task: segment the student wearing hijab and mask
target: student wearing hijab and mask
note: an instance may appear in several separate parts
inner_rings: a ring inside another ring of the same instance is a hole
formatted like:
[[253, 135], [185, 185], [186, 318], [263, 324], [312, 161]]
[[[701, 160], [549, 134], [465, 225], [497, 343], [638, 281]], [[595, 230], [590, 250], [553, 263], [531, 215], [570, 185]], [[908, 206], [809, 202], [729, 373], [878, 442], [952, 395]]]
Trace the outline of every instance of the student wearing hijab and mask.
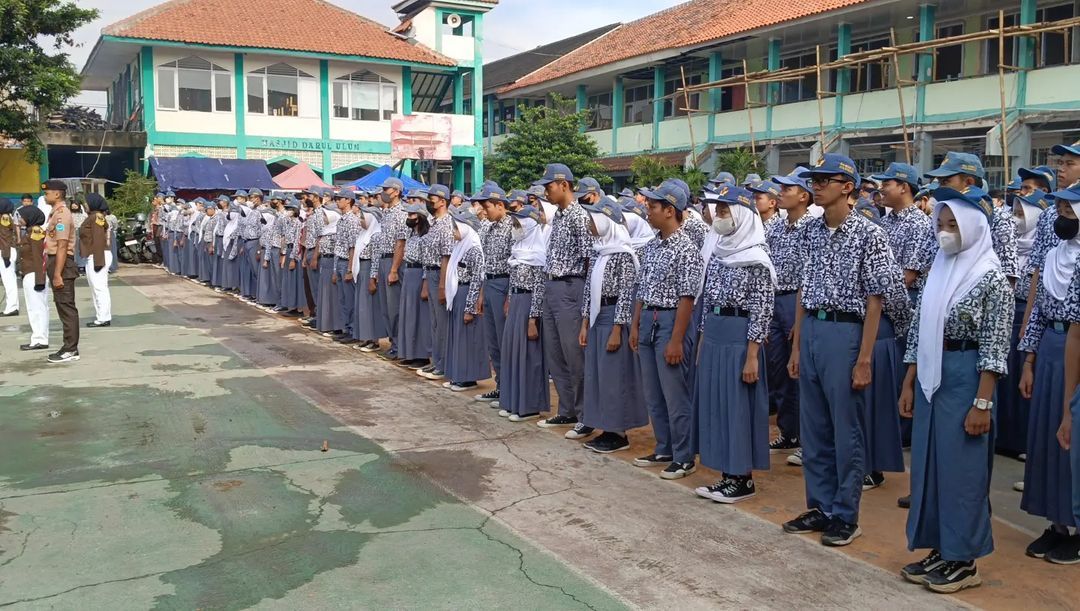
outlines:
[[299, 217], [300, 202], [290, 195], [286, 200], [277, 227], [277, 239], [281, 246], [279, 258], [270, 262], [280, 268], [280, 288], [277, 311], [289, 316], [297, 316], [306, 306], [303, 286], [302, 269], [295, 256], [300, 248], [300, 234], [302, 222]]
[[445, 376], [446, 360], [446, 338], [450, 322], [445, 287], [449, 261], [454, 249], [453, 222], [449, 214], [447, 197], [448, 189], [442, 185], [433, 185], [429, 191], [426, 206], [431, 218], [423, 252], [424, 275], [425, 279], [422, 288], [422, 293], [430, 309], [431, 333], [431, 362], [426, 366], [416, 370], [417, 375], [430, 380], [440, 380]]
[[646, 245], [657, 238], [655, 231], [648, 222], [648, 209], [646, 204], [638, 202], [636, 198], [623, 197], [619, 199], [621, 211], [629, 234], [629, 242], [640, 262]]
[[[1064, 365], [1064, 396], [1062, 417], [1056, 436], [1060, 448], [1068, 454], [1070, 462], [1070, 484], [1073, 524], [1080, 524], [1080, 392], [1077, 392], [1080, 381], [1080, 275], [1074, 268], [1066, 300], [1065, 322], [1069, 323], [1066, 339]], [[1080, 537], [1075, 535], [1046, 554], [1045, 559], [1056, 564], [1080, 564]], [[1080, 200], [1080, 177], [1069, 188], [1057, 191], [1053, 195], [1059, 201], [1068, 201], [1072, 209]], [[1070, 219], [1056, 223], [1065, 235], [1076, 235], [1080, 227], [1080, 221]], [[1080, 170], [1080, 141], [1071, 148], [1076, 160], [1064, 159], [1062, 163], [1075, 163]]]
[[233, 199], [228, 205], [223, 229], [222, 258], [222, 291], [235, 294], [239, 291], [241, 284], [241, 262], [240, 258], [242, 238], [239, 229], [241, 218], [241, 208], [246, 199], [246, 191], [237, 191], [234, 195]]
[[547, 251], [542, 212], [533, 206], [527, 205], [509, 213], [512, 218], [510, 269], [510, 289], [505, 309], [506, 317], [500, 354], [502, 381], [498, 403], [493, 402], [492, 407], [502, 407], [498, 415], [514, 422], [521, 422], [538, 418], [541, 411], [548, 411], [550, 404], [548, 374], [544, 353], [542, 316], [546, 285], [545, 270]]
[[767, 250], [765, 229], [750, 191], [736, 186], [723, 186], [717, 194], [712, 229], [719, 239], [708, 263], [702, 296], [703, 316], [695, 322], [702, 333], [700, 344], [696, 419], [698, 443], [702, 464], [722, 473], [722, 478], [715, 485], [699, 487], [696, 491], [699, 496], [722, 503], [740, 502], [757, 494], [751, 471], [768, 469], [770, 465], [768, 391], [765, 376], [765, 354], [762, 347], [767, 337], [774, 306], [775, 271]]
[[104, 212], [106, 207], [105, 199], [97, 193], [90, 193], [86, 197], [89, 215], [78, 230], [79, 245], [80, 251], [86, 255], [86, 274], [96, 315], [95, 320], [85, 325], [90, 328], [111, 326], [111, 297], [108, 285], [108, 270], [112, 262], [112, 254], [108, 241], [109, 237], [107, 223]]
[[[1066, 303], [1080, 250], [1080, 225], [1077, 220], [1080, 209], [1080, 201], [1070, 201], [1067, 196], [1057, 198], [1057, 218], [1054, 229], [1061, 242], [1048, 252], [1041, 269], [1036, 301], [1026, 328], [1016, 350], [1026, 355], [1019, 385], [1021, 395], [1030, 401], [1024, 474], [1024, 486], [1021, 508], [1030, 514], [1050, 520], [1050, 525], [1041, 536], [1027, 547], [1026, 555], [1042, 559], [1060, 545], [1075, 545], [1077, 535], [1071, 534], [1069, 529], [1078, 526], [1073, 514], [1069, 453], [1061, 451], [1056, 437], [1063, 417], [1061, 406], [1065, 401], [1064, 371], [1066, 334], [1070, 326]], [[1045, 204], [1046, 193], [1037, 191], [1020, 197], [1021, 201], [1032, 201], [1037, 208]]]
[[322, 193], [324, 188], [317, 186], [312, 186], [309, 190], [309, 205], [306, 209], [306, 216], [303, 221], [300, 248], [296, 250], [294, 256], [299, 260], [303, 273], [305, 300], [307, 307], [308, 317], [300, 320], [302, 324], [310, 328], [314, 328], [317, 313], [318, 293], [320, 285], [319, 279], [320, 273], [324, 271], [329, 275], [332, 270], [321, 268], [318, 247], [321, 232], [325, 223], [325, 215], [321, 213], [323, 206]]
[[629, 345], [629, 331], [633, 314], [638, 262], [618, 203], [611, 196], [604, 196], [598, 203], [583, 206], [590, 215], [590, 230], [596, 239], [582, 304], [582, 323], [579, 342], [585, 350], [585, 385], [582, 421], [587, 427], [603, 431], [600, 435], [585, 443], [586, 448], [598, 453], [611, 453], [630, 448], [625, 431], [647, 425], [649, 421], [643, 398], [637, 359]]
[[316, 296], [316, 312], [314, 328], [326, 337], [332, 337], [342, 328], [343, 322], [341, 318], [339, 293], [343, 285], [342, 278], [336, 274], [334, 248], [337, 232], [337, 226], [341, 216], [339, 209], [332, 202], [328, 202], [314, 213], [323, 217], [317, 245], [319, 280], [318, 290]]
[[911, 460], [911, 505], [907, 523], [908, 549], [931, 549], [928, 557], [902, 568], [904, 578], [944, 594], [981, 584], [975, 561], [993, 551], [988, 493], [993, 400], [997, 377], [1006, 371], [1014, 306], [1011, 286], [994, 251], [991, 226], [993, 215], [993, 204], [974, 194], [943, 188], [934, 192], [936, 203], [933, 220], [938, 232], [939, 248], [920, 297], [919, 314], [912, 327], [904, 360], [909, 366], [899, 403], [901, 415], [914, 418]]
[[17, 230], [14, 213], [14, 204], [7, 198], [0, 198], [0, 277], [5, 295], [4, 307], [1, 316], [7, 317], [18, 315], [19, 311], [18, 285], [16, 275], [16, 264], [18, 257], [16, 246], [18, 241], [16, 231]]
[[18, 212], [23, 233], [19, 240], [18, 245], [23, 291], [27, 309], [27, 315], [31, 330], [30, 343], [19, 346], [22, 351], [49, 349], [49, 302], [50, 292], [45, 260], [45, 231], [46, 217], [37, 206], [22, 206]]
[[[360, 279], [354, 282], [355, 301], [353, 327], [353, 337], [359, 341], [353, 347], [363, 352], [373, 352], [378, 350], [380, 339], [387, 336], [385, 324], [385, 316], [382, 310], [382, 303], [377, 299], [364, 279], [370, 278], [371, 268], [378, 264], [373, 259], [373, 243], [375, 238], [381, 231], [382, 208], [377, 206], [362, 207], [359, 215], [361, 228], [353, 247], [353, 263], [354, 277]], [[424, 254], [426, 248], [420, 252]]]
[[216, 277], [216, 269], [213, 251], [215, 240], [214, 230], [217, 220], [218, 208], [215, 201], [206, 201], [204, 211], [204, 218], [199, 228], [199, 246], [200, 268], [199, 281], [208, 286], [214, 286]]
[[424, 281], [423, 259], [426, 246], [426, 236], [430, 227], [428, 220], [429, 216], [426, 205], [428, 198], [427, 193], [417, 190], [410, 193], [409, 202], [404, 208], [407, 215], [406, 224], [410, 231], [410, 236], [406, 239], [401, 286], [398, 353], [401, 360], [401, 364], [412, 369], [419, 369], [429, 364], [431, 356], [431, 333], [430, 308], [422, 293]]
[[[280, 293], [279, 280], [280, 267], [276, 265], [280, 256], [280, 243], [276, 241], [278, 217], [278, 211], [275, 206], [258, 211], [261, 216], [260, 221], [259, 247], [257, 253], [257, 285], [256, 304], [268, 312], [273, 312], [278, 303]], [[274, 197], [271, 201], [278, 200]]]
[[450, 313], [447, 333], [446, 372], [447, 381], [442, 387], [458, 392], [474, 388], [478, 381], [490, 378], [491, 368], [485, 350], [484, 331], [481, 321], [477, 320], [481, 306], [479, 302], [484, 266], [483, 250], [478, 232], [481, 226], [480, 219], [475, 216], [468, 207], [464, 206], [450, 212], [454, 225], [455, 246], [449, 261], [446, 277], [446, 308]]

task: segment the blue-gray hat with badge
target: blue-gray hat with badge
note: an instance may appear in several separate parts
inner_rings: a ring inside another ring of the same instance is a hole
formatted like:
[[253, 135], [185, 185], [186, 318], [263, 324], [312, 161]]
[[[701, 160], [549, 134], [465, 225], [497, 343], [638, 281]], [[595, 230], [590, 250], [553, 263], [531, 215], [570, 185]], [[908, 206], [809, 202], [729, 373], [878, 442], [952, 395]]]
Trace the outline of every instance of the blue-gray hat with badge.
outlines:
[[1080, 156], [1080, 140], [1079, 140], [1070, 145], [1059, 144], [1052, 147], [1051, 152], [1056, 155], [1063, 155], [1067, 154], [1075, 156]]
[[888, 167], [884, 173], [870, 176], [876, 181], [881, 182], [888, 180], [892, 180], [909, 184], [913, 189], [917, 190], [919, 186], [919, 171], [913, 166], [905, 163], [893, 162]]
[[355, 202], [356, 200], [356, 195], [354, 191], [350, 189], [341, 189], [334, 193], [334, 198], [346, 199]]
[[531, 219], [539, 224], [543, 224], [543, 214], [535, 206], [529, 205], [525, 205], [517, 210], [508, 212], [510, 215], [521, 219]]
[[238, 190], [234, 192], [234, 197], [245, 197], [245, 199], [248, 195], [248, 193], [244, 190]]
[[931, 196], [933, 192], [940, 188], [940, 182], [935, 180], [923, 186], [915, 196], [916, 199]]
[[945, 178], [960, 174], [970, 175], [979, 178], [985, 178], [985, 172], [981, 160], [975, 154], [949, 151], [946, 155], [939, 167], [926, 173], [925, 176], [929, 178]]
[[431, 196], [441, 197], [442, 199], [449, 200], [451, 196], [450, 190], [447, 186], [440, 184], [433, 184], [428, 190], [428, 195]]
[[688, 204], [685, 192], [676, 184], [669, 180], [663, 182], [657, 189], [641, 189], [640, 192], [649, 199], [666, 203], [674, 206], [677, 210], [682, 211], [686, 210]]
[[562, 180], [570, 182], [574, 182], [574, 175], [565, 164], [554, 163], [546, 166], [544, 175], [538, 180], [533, 183], [533, 185], [544, 186], [555, 181]]
[[634, 191], [629, 188], [624, 188], [617, 194], [621, 197], [633, 197], [634, 195]]
[[777, 199], [781, 196], [779, 185], [771, 180], [756, 180], [745, 187], [753, 193], [759, 193], [766, 194]]
[[1053, 197], [1045, 191], [1037, 189], [1025, 195], [1017, 194], [1016, 198], [1028, 204], [1036, 207], [1042, 210], [1046, 210], [1050, 207]]
[[217, 202], [226, 203], [230, 203], [231, 199], [227, 195], [223, 194], [220, 194], [216, 199]]
[[752, 183], [759, 182], [762, 180], [759, 174], [755, 173], [748, 173], [740, 184], [744, 187], [749, 187]]
[[466, 197], [463, 191], [455, 189], [451, 192], [450, 196], [451, 198], [455, 197], [459, 197], [463, 200], [467, 198]]
[[414, 199], [429, 200], [429, 192], [425, 192], [424, 189], [416, 188], [411, 190], [406, 194], [405, 199]]
[[1062, 199], [1069, 202], [1075, 202], [1080, 201], [1080, 179], [1068, 187], [1063, 189], [1060, 189], [1049, 195], [1056, 199]]
[[482, 226], [482, 220], [467, 206], [461, 206], [459, 207], [450, 209], [450, 214], [455, 223], [464, 224], [470, 227], [475, 231], [479, 232]]
[[623, 216], [619, 204], [612, 196], [604, 195], [596, 204], [582, 204], [582, 208], [589, 212], [603, 215], [618, 223], [623, 223]]
[[940, 187], [935, 190], [931, 194], [934, 199], [939, 202], [954, 201], [960, 201], [971, 205], [979, 209], [985, 216], [988, 222], [992, 222], [994, 211], [994, 207], [991, 199], [987, 192], [977, 187], [967, 187], [961, 191], [946, 187]]
[[403, 211], [409, 214], [415, 214], [422, 215], [426, 217], [430, 217], [430, 215], [425, 204], [406, 204], [402, 207]]
[[485, 202], [489, 200], [494, 200], [499, 201], [505, 204], [508, 200], [506, 193], [503, 189], [496, 184], [490, 183], [483, 186], [480, 192], [477, 193], [472, 197], [468, 199], [473, 202]]
[[771, 180], [779, 185], [788, 186], [796, 186], [812, 194], [812, 189], [807, 178], [802, 177], [803, 174], [809, 172], [809, 169], [804, 166], [798, 166], [787, 175], [773, 176]]
[[758, 212], [753, 198], [753, 192], [749, 189], [735, 185], [731, 185], [723, 184], [707, 198], [709, 203], [725, 203], [731, 205], [740, 205], [756, 213]]
[[605, 195], [597, 180], [591, 177], [584, 177], [579, 180], [574, 190], [574, 195], [579, 198], [588, 194], [597, 194], [601, 196]]
[[1047, 191], [1052, 192], [1056, 189], [1056, 173], [1047, 166], [1043, 165], [1032, 168], [1019, 168], [1018, 173], [1020, 181], [1032, 179], [1044, 181], [1047, 186]]
[[249, 197], [263, 197], [263, 192], [258, 188], [252, 188], [248, 193]]
[[404, 192], [404, 187], [403, 183], [399, 178], [391, 176], [385, 179], [381, 185], [382, 188], [393, 188], [397, 189], [399, 193]]
[[721, 171], [708, 182], [714, 185], [727, 184], [735, 184], [736, 182], [734, 175], [730, 172], [725, 171]]
[[507, 198], [509, 202], [519, 203], [524, 206], [528, 204], [528, 193], [524, 190], [516, 189], [518, 190], [513, 190], [508, 194]]
[[880, 211], [872, 202], [864, 198], [859, 198], [856, 203], [854, 210], [869, 220], [877, 224], [879, 224], [881, 220]]
[[810, 179], [816, 175], [824, 175], [828, 176], [841, 175], [846, 176], [852, 180], [857, 189], [861, 183], [861, 178], [859, 173], [853, 160], [846, 156], [835, 153], [828, 153], [824, 155], [806, 171], [800, 173], [799, 177]]
[[624, 213], [631, 213], [636, 214], [647, 221], [648, 210], [645, 204], [638, 202], [634, 197], [621, 197], [619, 201], [621, 208]]

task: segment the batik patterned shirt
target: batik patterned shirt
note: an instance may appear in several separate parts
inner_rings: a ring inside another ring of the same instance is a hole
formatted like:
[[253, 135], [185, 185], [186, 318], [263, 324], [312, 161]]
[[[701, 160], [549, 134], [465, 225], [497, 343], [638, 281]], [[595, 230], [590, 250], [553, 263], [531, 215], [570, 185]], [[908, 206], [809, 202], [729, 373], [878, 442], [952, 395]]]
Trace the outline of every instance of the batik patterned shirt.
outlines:
[[692, 240], [697, 246], [699, 250], [703, 247], [705, 238], [711, 228], [702, 219], [697, 216], [688, 214], [682, 225], [682, 229]]
[[921, 289], [925, 281], [925, 276], [931, 265], [936, 252], [936, 236], [929, 217], [915, 206], [909, 206], [899, 211], [895, 211], [881, 218], [881, 226], [887, 236], [894, 257], [902, 270], [918, 271], [918, 278], [911, 288]]
[[1011, 209], [1005, 206], [1001, 206], [994, 209], [991, 224], [991, 232], [993, 247], [1001, 262], [1002, 271], [1008, 278], [1018, 278], [1020, 274], [1019, 269], [1019, 260], [1015, 219]]
[[[1004, 375], [1008, 373], [1007, 363], [1010, 347], [1015, 306], [1010, 285], [1002, 270], [992, 270], [985, 275], [980, 282], [953, 306], [946, 317], [943, 340], [978, 341], [978, 356], [977, 369]], [[910, 329], [904, 363], [916, 364], [918, 349], [920, 318], [916, 316]], [[918, 313], [923, 295], [919, 294], [916, 310]]]
[[349, 252], [353, 249], [357, 237], [361, 231], [360, 221], [356, 214], [349, 212], [341, 217], [337, 224], [337, 232], [334, 244], [334, 253], [335, 257], [345, 259], [349, 258]]
[[884, 231], [878, 226], [853, 210], [835, 231], [830, 231], [822, 218], [815, 218], [806, 226], [809, 256], [806, 262], [801, 287], [803, 308], [808, 311], [820, 310], [854, 313], [865, 318], [867, 297], [874, 295], [883, 295], [890, 286], [890, 275], [894, 261]]
[[777, 292], [788, 293], [796, 291], [800, 288], [804, 266], [809, 257], [809, 246], [807, 228], [809, 224], [813, 219], [809, 214], [805, 214], [792, 224], [786, 220], [775, 226], [771, 235], [766, 234], [771, 259], [777, 274]]
[[[381, 232], [372, 238], [373, 244], [373, 258], [380, 258], [387, 255], [393, 255], [398, 241], [406, 240], [412, 231], [406, 224], [408, 214], [404, 211], [403, 204], [399, 203], [391, 208], [384, 209], [381, 223]], [[372, 265], [373, 277], [377, 277], [377, 265]]]
[[422, 236], [413, 231], [406, 240], [404, 258], [405, 262], [411, 264], [422, 264], [426, 248], [427, 238], [430, 232]]
[[237, 232], [244, 240], [248, 240], [259, 239], [262, 227], [262, 212], [251, 208], [247, 212], [241, 211], [241, 217], [239, 221]]
[[648, 306], [667, 308], [676, 308], [681, 297], [696, 297], [704, 271], [704, 262], [698, 245], [680, 228], [665, 239], [656, 239], [645, 246], [637, 281], [637, 300]]
[[485, 262], [485, 274], [489, 276], [498, 275], [504, 275], [509, 273], [509, 267], [508, 260], [511, 254], [512, 240], [512, 226], [510, 217], [508, 215], [498, 222], [490, 223], [487, 229], [482, 236]]
[[447, 214], [440, 218], [433, 220], [427, 235], [423, 264], [428, 267], [441, 267], [442, 257], [449, 257], [452, 253], [454, 245], [453, 224], [451, 217]]
[[475, 246], [465, 253], [458, 265], [458, 273], [459, 291], [468, 283], [468, 290], [465, 305], [465, 313], [477, 314], [476, 306], [482, 284], [482, 277], [484, 266], [484, 258], [482, 246]]
[[[604, 270], [600, 299], [616, 299], [614, 324], [629, 325], [632, 319], [637, 271], [633, 257], [630, 253], [615, 253], [610, 256], [606, 263]], [[583, 318], [588, 319], [591, 306], [591, 280], [586, 277], [581, 311]], [[595, 265], [595, 258], [589, 265]]]
[[1037, 288], [1035, 305], [1033, 306], [1025, 332], [1017, 346], [1017, 351], [1033, 353], [1037, 352], [1045, 329], [1056, 322], [1070, 322], [1071, 315], [1070, 306], [1068, 302], [1073, 293], [1073, 286], [1077, 284], [1076, 279], [1080, 274], [1074, 274], [1065, 300], [1054, 299], [1046, 290], [1045, 284], [1040, 282]]
[[553, 278], [572, 276], [584, 277], [588, 258], [592, 252], [593, 238], [589, 229], [589, 214], [578, 203], [572, 203], [567, 208], [558, 210], [551, 221], [551, 227], [548, 241], [546, 271]]
[[766, 240], [767, 244], [772, 239], [775, 234], [783, 230], [783, 229], [786, 224], [786, 220], [776, 213], [768, 220], [763, 222]]
[[699, 323], [699, 331], [704, 329], [705, 320], [718, 308], [737, 308], [748, 311], [747, 341], [761, 343], [766, 340], [774, 308], [774, 288], [769, 270], [764, 265], [753, 265], [745, 267], [732, 267], [722, 264], [721, 257], [712, 256], [706, 272], [706, 279], [702, 295], [703, 305], [703, 315]]
[[531, 293], [529, 318], [541, 318], [546, 287], [546, 280], [545, 273], [542, 267], [519, 264], [511, 267], [510, 280], [511, 290], [516, 289], [520, 291], [527, 291]]
[[1055, 207], [1050, 207], [1041, 214], [1037, 223], [1035, 235], [1029, 257], [1024, 266], [1016, 283], [1014, 293], [1015, 297], [1023, 302], [1028, 300], [1033, 273], [1041, 270], [1048, 252], [1060, 242], [1053, 228], [1058, 215]]

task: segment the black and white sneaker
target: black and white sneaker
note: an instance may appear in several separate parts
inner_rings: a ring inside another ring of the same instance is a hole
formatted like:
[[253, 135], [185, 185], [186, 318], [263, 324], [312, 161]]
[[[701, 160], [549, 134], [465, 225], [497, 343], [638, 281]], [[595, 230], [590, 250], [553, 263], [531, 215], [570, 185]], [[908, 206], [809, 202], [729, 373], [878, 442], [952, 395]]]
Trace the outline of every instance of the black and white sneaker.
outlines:
[[1074, 535], [1069, 537], [1052, 550], [1046, 554], [1045, 559], [1052, 563], [1062, 565], [1071, 565], [1080, 564], [1080, 535]]
[[1027, 546], [1025, 553], [1029, 557], [1042, 559], [1052, 550], [1069, 538], [1068, 534], [1059, 532], [1052, 525], [1045, 530], [1043, 534]]
[[584, 443], [584, 447], [596, 453], [607, 454], [629, 449], [630, 445], [628, 440], [625, 436], [610, 432], [605, 432], [593, 439]]
[[673, 462], [660, 473], [660, 477], [667, 480], [671, 480], [680, 479], [689, 475], [696, 471], [696, 464], [691, 460], [690, 462]]
[[908, 496], [901, 497], [897, 499], [897, 503], [898, 507], [906, 509], [910, 509], [911, 501], [911, 495], [906, 495]]
[[926, 579], [929, 574], [942, 566], [945, 562], [937, 550], [932, 550], [929, 555], [922, 560], [907, 565], [901, 569], [901, 575], [907, 580], [913, 583], [922, 584], [926, 584]]
[[699, 495], [717, 502], [727, 504], [732, 504], [752, 497], [756, 495], [756, 490], [752, 478], [748, 477], [727, 477], [715, 485], [707, 488], [707, 494], [702, 494], [702, 488], [698, 488], [696, 491]]
[[802, 454], [802, 449], [798, 447], [792, 454], [787, 457], [786, 462], [789, 465], [801, 467], [803, 465]]
[[872, 472], [865, 475], [862, 487], [864, 491], [870, 490], [881, 486], [884, 482], [885, 478], [882, 472]]
[[498, 389], [494, 389], [486, 393], [475, 395], [474, 400], [478, 402], [487, 402], [489, 403], [500, 398]]
[[783, 524], [784, 531], [791, 534], [802, 534], [814, 532], [824, 532], [831, 525], [831, 519], [823, 512], [820, 509], [814, 508]]
[[940, 593], [954, 593], [964, 589], [981, 585], [981, 579], [974, 561], [947, 561], [926, 576], [925, 584], [930, 590]]
[[424, 375], [433, 372], [436, 368], [434, 364], [430, 363], [428, 365], [416, 370], [416, 374], [422, 377], [427, 377]]
[[769, 444], [770, 452], [772, 454], [785, 453], [800, 449], [800, 443], [798, 438], [788, 438], [782, 434]]
[[634, 459], [633, 464], [639, 467], [666, 466], [672, 462], [673, 457], [669, 455], [664, 455], [650, 454], [650, 455], [639, 457]]
[[20, 346], [20, 350], [24, 351], [45, 350], [49, 348], [49, 344], [25, 344]]
[[832, 547], [839, 547], [848, 545], [861, 535], [861, 530], [857, 524], [852, 524], [836, 517], [833, 517], [828, 527], [822, 535], [821, 540], [822, 544]]
[[572, 440], [582, 439], [588, 437], [596, 430], [592, 427], [587, 426], [580, 422], [578, 422], [571, 430], [565, 433], [564, 438]]
[[97, 320], [86, 323], [86, 328], [94, 328], [111, 327], [111, 321], [95, 321]]
[[360, 348], [360, 352], [368, 353], [377, 352], [380, 348], [379, 343], [373, 341]]
[[533, 414], [520, 415], [516, 414], [508, 414], [508, 420], [512, 422], [523, 422], [531, 420], [538, 419], [540, 414], [535, 413]]
[[554, 428], [577, 425], [578, 421], [577, 418], [559, 415], [549, 418], [541, 420], [536, 424], [542, 428]]
[[80, 356], [78, 350], [70, 351], [64, 351], [62, 350], [52, 354], [47, 357], [48, 362], [56, 364], [76, 361], [80, 360]]

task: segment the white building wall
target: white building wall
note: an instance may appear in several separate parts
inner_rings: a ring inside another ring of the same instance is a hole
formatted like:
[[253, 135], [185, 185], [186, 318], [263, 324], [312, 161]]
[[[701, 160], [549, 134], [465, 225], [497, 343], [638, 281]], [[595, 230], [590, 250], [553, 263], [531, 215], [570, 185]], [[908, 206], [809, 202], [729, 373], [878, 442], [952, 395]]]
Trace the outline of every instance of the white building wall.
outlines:
[[376, 64], [350, 62], [329, 62], [328, 69], [331, 82], [327, 106], [324, 110], [330, 118], [330, 138], [339, 140], [390, 142], [390, 121], [356, 121], [349, 119], [333, 117], [332, 109], [333, 101], [333, 93], [332, 84], [334, 80], [360, 70], [367, 70], [377, 74], [397, 85], [397, 112], [401, 113], [404, 96], [402, 87], [403, 79], [401, 67]]
[[[145, 128], [163, 132], [200, 133], [235, 135], [236, 111], [239, 105], [235, 93], [234, 79], [230, 78], [230, 94], [233, 101], [231, 112], [196, 112], [164, 109], [157, 107], [154, 112], [156, 124]], [[234, 77], [234, 58], [232, 54], [226, 53], [203, 52], [197, 49], [179, 49], [171, 47], [155, 47], [153, 51], [155, 100], [158, 105], [161, 99], [158, 93], [158, 66], [188, 57], [199, 57], [224, 69]]]

